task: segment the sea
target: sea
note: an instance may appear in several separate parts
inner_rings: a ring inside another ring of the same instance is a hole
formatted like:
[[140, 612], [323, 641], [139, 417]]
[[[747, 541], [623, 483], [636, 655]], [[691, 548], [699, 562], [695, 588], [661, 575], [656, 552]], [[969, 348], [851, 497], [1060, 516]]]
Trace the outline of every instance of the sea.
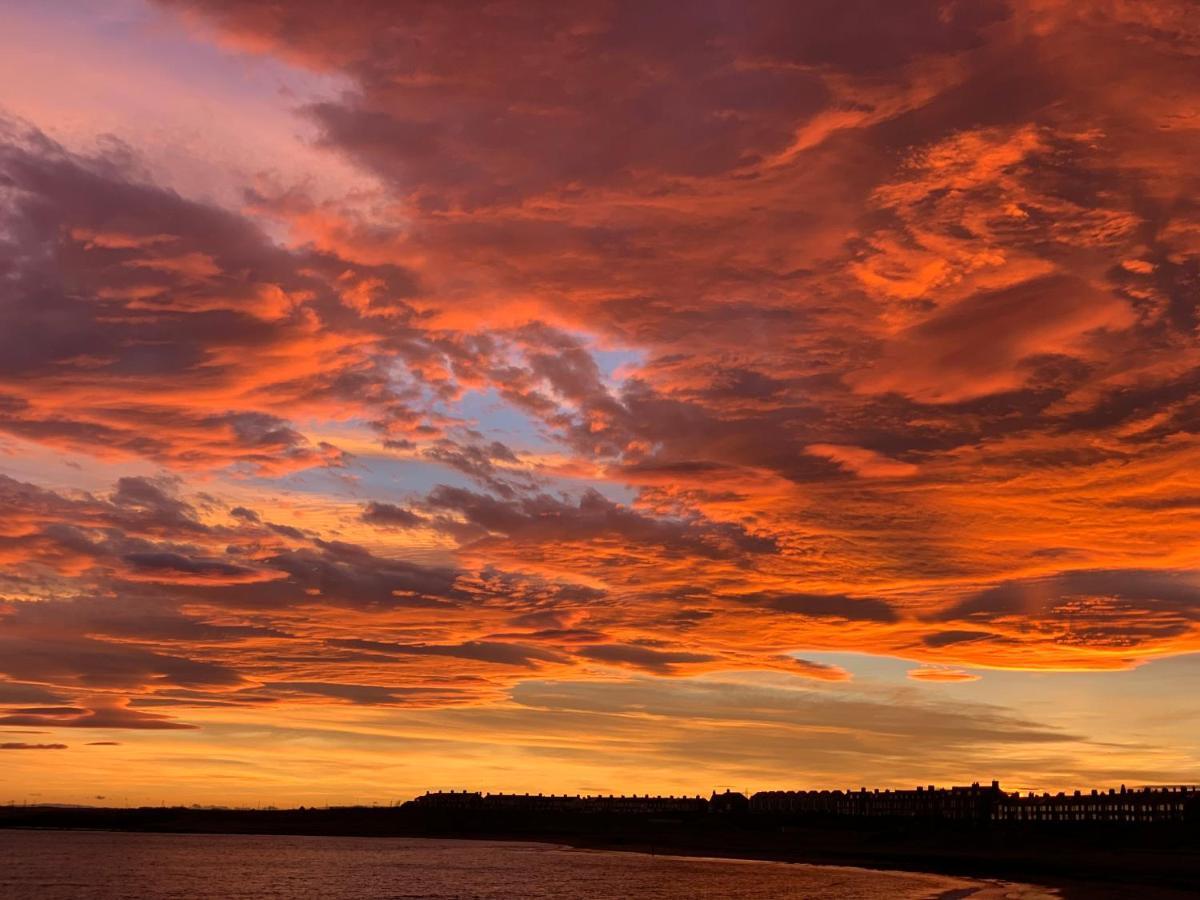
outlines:
[[0, 830], [0, 898], [7, 900], [279, 900], [536, 900], [690, 900], [708, 898], [727, 900], [959, 900], [1041, 900], [1059, 896], [1054, 890], [1019, 884], [925, 874], [824, 866], [573, 849], [552, 844], [393, 838], [118, 833], [114, 832]]

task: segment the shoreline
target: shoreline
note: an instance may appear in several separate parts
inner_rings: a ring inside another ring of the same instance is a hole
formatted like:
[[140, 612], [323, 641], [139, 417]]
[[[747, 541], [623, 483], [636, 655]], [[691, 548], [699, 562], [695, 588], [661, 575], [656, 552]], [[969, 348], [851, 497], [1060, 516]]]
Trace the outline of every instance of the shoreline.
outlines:
[[[986, 874], [963, 867], [933, 865], [923, 858], [920, 865], [905, 866], [902, 860], [861, 857], [852, 862], [840, 857], [806, 854], [801, 851], [783, 852], [760, 851], [754, 853], [662, 846], [663, 853], [658, 851], [659, 845], [640, 845], [616, 844], [599, 841], [566, 841], [559, 845], [580, 851], [626, 852], [644, 855], [723, 861], [764, 862], [892, 873], [916, 874], [958, 878], [980, 882], [980, 888], [952, 889], [939, 895], [935, 900], [1002, 900], [1048, 900], [1055, 897], [1064, 900], [1127, 900], [1131, 890], [1137, 890], [1139, 900], [1184, 900], [1195, 896], [1194, 891], [1154, 885], [1137, 885], [1054, 876], [1038, 877], [1034, 880], [1015, 872], [1004, 875]], [[461, 838], [509, 842], [514, 839], [493, 836]]]
[[850, 870], [857, 872], [899, 875], [916, 875], [976, 882], [979, 886], [945, 889], [930, 900], [966, 900], [971, 897], [977, 900], [1051, 900], [1068, 897], [1059, 886], [924, 870], [817, 862], [805, 860], [704, 854], [683, 852], [657, 853], [652, 850], [630, 849], [614, 849], [563, 844], [554, 846], [579, 852], [626, 853], [668, 859], [709, 861], [723, 863], [768, 864], [783, 866], [802, 866], [820, 869]]
[[[532, 838], [521, 838], [490, 835], [372, 835], [289, 833], [176, 831], [169, 832], [106, 828], [85, 828], [0, 826], [0, 835], [7, 831], [47, 832], [237, 838], [242, 837], [275, 837], [320, 839], [329, 838], [441, 842], [456, 841], [485, 844], [496, 843], [536, 846], [550, 850], [613, 855], [626, 854], [660, 859], [806, 867], [816, 869], [847, 870], [857, 872], [942, 878], [977, 883], [966, 887], [951, 887], [929, 896], [928, 900], [1082, 900], [1109, 896], [1090, 893], [1066, 893], [1062, 885], [1050, 885], [932, 870], [865, 864], [852, 864], [770, 856], [733, 855], [674, 848], [669, 852], [657, 852], [653, 847], [613, 846]], [[1158, 898], [1156, 894], [1143, 894], [1143, 897]]]
[[[1200, 883], [1200, 854], [1193, 831], [949, 828], [931, 823], [796, 821], [765, 826], [760, 822], [710, 818], [689, 821], [612, 818], [562, 819], [415, 816], [399, 808], [372, 807], [266, 811], [198, 810], [183, 808], [0, 808], [0, 829], [121, 832], [332, 837], [391, 837], [533, 843], [584, 851], [630, 852], [649, 855], [842, 867], [936, 875], [1012, 887], [1005, 893], [946, 896], [1027, 900], [1055, 896], [1070, 900], [1116, 900], [1137, 894], [1140, 900], [1177, 900], [1196, 896], [1195, 885]], [[1040, 893], [1016, 890], [1020, 886], [1043, 889]]]

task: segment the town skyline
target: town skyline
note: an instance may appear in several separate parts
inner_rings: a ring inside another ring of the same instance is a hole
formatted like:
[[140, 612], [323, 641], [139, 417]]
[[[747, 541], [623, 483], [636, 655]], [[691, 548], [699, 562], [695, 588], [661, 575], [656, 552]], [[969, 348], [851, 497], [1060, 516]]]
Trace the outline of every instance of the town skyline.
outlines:
[[[188, 813], [265, 813], [273, 827], [287, 831], [305, 823], [307, 813], [396, 810], [403, 814], [402, 827], [430, 832], [463, 830], [485, 833], [508, 822], [518, 828], [566, 828], [565, 835], [590, 820], [593, 828], [607, 817], [647, 819], [661, 825], [702, 819], [714, 814], [748, 821], [893, 820], [915, 819], [958, 821], [976, 826], [1019, 828], [1052, 825], [1077, 827], [1193, 827], [1200, 822], [1200, 785], [1127, 786], [1041, 793], [1003, 788], [997, 779], [987, 784], [977, 781], [964, 785], [919, 785], [914, 788], [798, 788], [745, 791], [712, 789], [709, 796], [680, 794], [500, 792], [464, 789], [432, 789], [409, 799], [380, 803], [283, 808], [273, 805], [257, 807], [198, 804], [123, 805], [8, 803], [9, 809], [33, 810], [34, 819], [8, 818], [0, 827], [26, 827], [37, 822], [51, 826], [48, 810], [63, 809], [60, 827], [96, 827], [102, 820], [69, 818], [76, 809], [84, 816], [130, 811], [175, 810]], [[376, 833], [395, 833], [385, 821], [343, 820], [339, 828], [384, 828]], [[111, 824], [127, 829], [135, 820], [113, 819]], [[154, 831], [163, 826], [143, 817], [142, 824]], [[187, 830], [184, 820], [177, 820], [171, 828]]]
[[[432, 797], [583, 799], [698, 799], [733, 794], [745, 797], [791, 794], [899, 794], [956, 791], [985, 788], [1016, 798], [1049, 798], [1086, 795], [1092, 796], [1165, 791], [1188, 791], [1200, 797], [1200, 785], [1180, 781], [1151, 784], [1127, 783], [1060, 787], [1056, 790], [1004, 784], [1000, 779], [981, 780], [977, 778], [960, 784], [944, 779], [916, 785], [893, 782], [869, 785], [850, 782], [818, 784], [796, 782], [757, 786], [720, 784], [701, 789], [671, 793], [651, 790], [639, 792], [611, 787], [597, 787], [539, 791], [536, 784], [498, 791], [477, 785], [472, 786], [431, 784], [409, 795], [389, 799], [344, 797], [321, 804], [314, 804], [314, 808], [394, 807]], [[0, 805], [36, 807], [40, 805], [88, 808], [150, 808], [172, 806], [192, 809], [269, 810], [305, 808], [303, 802], [289, 805], [273, 803], [229, 804], [216, 802], [176, 801], [168, 803], [164, 798], [153, 804], [137, 796], [92, 795], [84, 801], [44, 800], [41, 792], [31, 787], [22, 797], [0, 798]]]

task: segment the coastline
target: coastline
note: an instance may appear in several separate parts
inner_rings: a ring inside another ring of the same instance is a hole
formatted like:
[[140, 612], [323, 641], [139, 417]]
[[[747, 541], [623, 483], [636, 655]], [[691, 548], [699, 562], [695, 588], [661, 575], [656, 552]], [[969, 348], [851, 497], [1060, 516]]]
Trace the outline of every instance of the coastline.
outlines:
[[[845, 867], [959, 877], [989, 883], [1001, 893], [954, 895], [979, 900], [1054, 897], [1070, 900], [1117, 900], [1136, 893], [1140, 900], [1179, 900], [1196, 896], [1195, 886], [1200, 883], [1200, 857], [1194, 832], [1174, 830], [950, 828], [931, 823], [815, 821], [765, 824], [733, 817], [709, 817], [693, 820], [611, 818], [429, 817], [403, 808], [363, 807], [296, 810], [240, 810], [149, 807], [130, 809], [27, 807], [0, 807], [0, 829], [77, 830], [151, 833], [240, 834], [453, 839], [549, 844], [584, 851], [609, 851], [688, 857]], [[1019, 886], [1057, 890], [1031, 894]]]
[[907, 867], [860, 865], [802, 859], [786, 859], [773, 856], [714, 853], [676, 849], [663, 854], [650, 847], [608, 846], [489, 835], [462, 836], [317, 834], [180, 831], [142, 831], [125, 829], [32, 827], [0, 826], [0, 834], [16, 831], [138, 835], [145, 834], [197, 837], [265, 837], [371, 839], [387, 839], [403, 841], [464, 842], [484, 844], [502, 843], [542, 848], [546, 850], [589, 854], [645, 856], [668, 860], [709, 861], [719, 863], [763, 864], [824, 870], [842, 870], [861, 873], [920, 876], [972, 883], [968, 885], [949, 887], [928, 895], [927, 900], [1082, 900], [1086, 898], [1108, 898], [1108, 894], [1066, 892], [1061, 887]]
[[[752, 853], [741, 850], [697, 849], [676, 846], [650, 845], [633, 846], [621, 843], [573, 840], [560, 845], [579, 851], [625, 852], [656, 856], [733, 861], [762, 862], [931, 875], [968, 879], [983, 883], [978, 888], [956, 889], [939, 894], [936, 900], [1048, 900], [1055, 897], [1064, 900], [1128, 900], [1131, 890], [1136, 890], [1139, 900], [1188, 900], [1195, 897], [1195, 891], [1158, 885], [1119, 883], [1054, 876], [1031, 878], [1015, 871], [1004, 875], [986, 874], [956, 865], [935, 865], [931, 859], [922, 859], [920, 865], [906, 865], [904, 860], [889, 858], [885, 860], [863, 856], [850, 861], [843, 857], [830, 857], [801, 852], [762, 851]], [[488, 836], [482, 840], [511, 840], [500, 836]]]
[[769, 863], [784, 866], [800, 866], [824, 869], [841, 869], [859, 872], [876, 872], [881, 874], [920, 875], [978, 882], [978, 886], [948, 888], [929, 900], [1024, 900], [1055, 900], [1059, 898], [1082, 897], [1082, 894], [1066, 894], [1060, 887], [999, 879], [904, 868], [888, 868], [865, 865], [852, 865], [800, 860], [742, 856], [694, 854], [684, 852], [658, 853], [648, 849], [615, 849], [564, 844], [556, 846], [580, 852], [627, 853], [670, 859], [702, 860], [717, 862]]

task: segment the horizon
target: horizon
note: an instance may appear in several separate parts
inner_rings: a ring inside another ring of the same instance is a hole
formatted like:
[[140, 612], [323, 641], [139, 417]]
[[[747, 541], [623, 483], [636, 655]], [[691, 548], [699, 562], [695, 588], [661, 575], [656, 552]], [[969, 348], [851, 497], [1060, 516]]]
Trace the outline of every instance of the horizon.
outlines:
[[[172, 808], [201, 810], [260, 811], [296, 811], [307, 809], [397, 808], [425, 797], [454, 796], [504, 797], [558, 799], [705, 799], [705, 792], [672, 794], [660, 793], [629, 793], [597, 791], [553, 793], [528, 791], [491, 791], [487, 789], [432, 787], [409, 798], [326, 804], [318, 806], [236, 805], [190, 802], [148, 804], [120, 803], [86, 803], [18, 802], [14, 799], [0, 800], [0, 806], [37, 808], [138, 809]], [[874, 794], [940, 792], [977, 789], [998, 791], [1011, 798], [1051, 798], [1076, 795], [1105, 795], [1178, 790], [1200, 792], [1200, 785], [1178, 784], [1092, 786], [1051, 792], [1007, 788], [994, 779], [990, 784], [980, 781], [964, 784], [932, 784], [907, 787], [892, 786], [826, 787], [769, 787], [739, 790], [724, 786], [707, 791], [709, 797], [734, 794], [749, 798], [766, 793]], [[95, 797], [97, 801], [117, 798]]]
[[714, 785], [971, 783], [976, 772], [1040, 795], [1100, 784], [1200, 784], [1200, 66], [1200, 31], [1189, 0], [915, 0], [497, 3], [220, 0], [10, 0], [0, 5], [0, 644], [0, 798], [300, 807], [415, 794], [429, 784], [590, 793], [691, 793], [699, 777]]

